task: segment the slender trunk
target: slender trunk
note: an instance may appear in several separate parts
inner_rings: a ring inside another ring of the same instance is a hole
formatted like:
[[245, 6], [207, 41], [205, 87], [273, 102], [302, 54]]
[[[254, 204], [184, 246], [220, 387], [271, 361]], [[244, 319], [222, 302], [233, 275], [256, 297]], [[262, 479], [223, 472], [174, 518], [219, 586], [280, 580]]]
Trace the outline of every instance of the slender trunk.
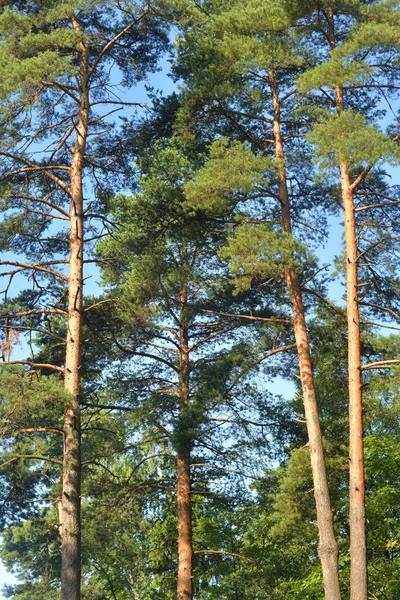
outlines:
[[[350, 553], [351, 561], [350, 584], [350, 600], [367, 600], [368, 592], [367, 559], [365, 517], [365, 490], [363, 438], [362, 393], [360, 327], [358, 297], [357, 241], [353, 193], [351, 187], [351, 181], [348, 161], [342, 160], [340, 166], [341, 192], [344, 210], [346, 255], [346, 292], [348, 335], [348, 375], [349, 397], [349, 453], [350, 463], [349, 467], [350, 491]], [[328, 11], [328, 33], [331, 55], [336, 45], [333, 11], [331, 6]], [[342, 87], [338, 84], [335, 88], [335, 100], [336, 110], [340, 113], [344, 111], [344, 96]]]
[[[64, 385], [71, 398], [64, 414], [64, 445], [63, 468], [62, 517], [61, 553], [61, 600], [80, 600], [81, 564], [81, 536], [80, 513], [81, 479], [81, 442], [80, 419], [80, 373], [83, 288], [83, 163], [87, 138], [89, 107], [89, 99], [87, 83], [88, 61], [88, 50], [82, 41], [81, 48], [80, 85], [80, 104], [76, 130], [76, 141], [73, 151], [71, 166], [70, 248], [68, 303], [68, 318]], [[76, 30], [80, 27], [73, 17], [73, 25]]]
[[[327, 480], [322, 439], [313, 376], [311, 357], [301, 290], [294, 268], [288, 268], [285, 273], [285, 279], [291, 299], [293, 311], [294, 332], [298, 355], [300, 376], [309, 444], [316, 506], [319, 541], [318, 551], [321, 563], [325, 595], [326, 600], [340, 600], [341, 596], [340, 590], [338, 568], [338, 546], [334, 535], [333, 516]], [[272, 69], [268, 69], [272, 95], [274, 114], [273, 125], [279, 183], [279, 194], [281, 205], [281, 220], [282, 232], [288, 236], [292, 235], [289, 197], [284, 159], [284, 153], [280, 123], [280, 106], [277, 83]]]
[[[365, 488], [363, 434], [361, 358], [360, 327], [358, 299], [357, 244], [354, 203], [348, 163], [343, 160], [340, 164], [341, 191], [344, 210], [346, 257], [346, 292], [348, 335], [348, 374], [349, 396], [349, 454], [350, 462], [349, 466], [350, 506], [350, 553], [351, 561], [350, 584], [350, 594], [351, 600], [367, 600], [368, 593], [367, 558], [365, 515]], [[336, 90], [337, 107], [339, 111], [344, 109], [342, 89], [338, 86]]]
[[193, 557], [192, 544], [192, 518], [191, 495], [190, 464], [190, 455], [189, 452], [186, 456], [180, 455], [177, 459], [177, 492], [178, 514], [178, 569], [177, 592], [177, 600], [191, 600], [193, 596], [192, 571], [192, 561]]
[[[181, 441], [178, 448], [177, 465], [177, 493], [178, 515], [178, 568], [177, 591], [177, 600], [192, 600], [193, 596], [192, 567], [193, 559], [192, 536], [191, 476], [190, 471], [191, 445], [190, 440], [186, 439], [186, 432], [181, 430]], [[184, 285], [180, 297], [180, 357], [179, 390], [180, 400], [179, 413], [183, 416], [189, 404], [189, 343], [187, 313], [188, 294], [186, 285]], [[183, 253], [187, 252], [185, 242], [183, 248]]]
[[344, 208], [346, 251], [346, 285], [347, 307], [348, 337], [349, 414], [350, 502], [350, 553], [351, 559], [350, 592], [351, 600], [367, 600], [367, 566], [365, 512], [365, 494], [363, 440], [362, 392], [361, 371], [360, 328], [358, 301], [357, 248], [353, 194], [350, 188], [350, 181], [348, 164], [344, 161], [340, 166], [342, 193]]

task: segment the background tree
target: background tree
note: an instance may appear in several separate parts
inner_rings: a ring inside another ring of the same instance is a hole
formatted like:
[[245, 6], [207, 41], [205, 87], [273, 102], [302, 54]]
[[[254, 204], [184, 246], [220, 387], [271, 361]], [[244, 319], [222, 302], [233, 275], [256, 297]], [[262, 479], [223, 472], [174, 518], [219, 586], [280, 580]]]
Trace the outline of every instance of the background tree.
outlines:
[[[111, 104], [114, 109], [133, 104], [116, 97], [111, 88], [109, 65], [113, 63], [118, 66], [123, 84], [131, 85], [142, 78], [144, 70], [156, 68], [156, 54], [166, 46], [165, 34], [149, 3], [95, 3], [89, 6], [84, 2], [61, 3], [49, 2], [30, 5], [27, 9], [9, 2], [1, 14], [2, 54], [2, 71], [5, 75], [4, 94], [11, 94], [12, 102], [4, 123], [5, 133], [0, 151], [3, 161], [1, 181], [7, 184], [3, 197], [8, 210], [15, 203], [22, 208], [19, 221], [26, 215], [36, 223], [37, 233], [33, 241], [31, 227], [24, 222], [27, 245], [22, 247], [24, 253], [40, 255], [33, 263], [3, 261], [3, 265], [12, 264], [16, 269], [8, 275], [29, 271], [34, 276], [44, 273], [68, 284], [55, 304], [37, 309], [38, 302], [42, 301], [43, 286], [38, 285], [30, 299], [36, 305], [33, 311], [36, 315], [46, 315], [55, 311], [66, 314], [66, 343], [64, 367], [55, 367], [64, 372], [64, 384], [70, 398], [65, 407], [63, 431], [64, 437], [62, 511], [62, 598], [80, 598], [80, 482], [81, 476], [80, 407], [80, 374], [83, 303], [84, 218], [98, 217], [97, 206], [85, 203], [84, 172], [91, 171], [98, 190], [102, 190], [99, 179], [103, 173], [119, 160], [121, 148], [117, 137], [112, 136], [108, 149], [102, 143], [101, 158], [97, 160], [99, 134], [111, 112], [97, 114], [97, 109]], [[55, 218], [68, 221], [68, 230], [61, 237], [45, 239], [45, 247], [41, 246], [42, 233], [52, 227]], [[5, 240], [15, 227], [16, 214], [6, 214]], [[54, 270], [53, 266], [68, 264], [67, 274]], [[14, 119], [11, 135], [8, 126], [11, 115]], [[48, 261], [48, 252], [58, 255], [55, 259]], [[136, 57], [134, 67], [131, 60], [133, 53]], [[9, 69], [14, 60], [16, 69]]]
[[[296, 116], [299, 100], [295, 88], [295, 75], [307, 66], [307, 60], [297, 42], [298, 35], [291, 27], [298, 24], [305, 12], [303, 6], [283, 3], [279, 7], [264, 5], [256, 8], [250, 3], [246, 8], [246, 19], [242, 19], [243, 3], [227, 7], [222, 3], [206, 8], [194, 26], [190, 23], [180, 47], [181, 63], [178, 73], [186, 75], [189, 98], [187, 104], [191, 113], [201, 112], [203, 123], [205, 111], [209, 120], [231, 135], [246, 140], [256, 154], [274, 155], [272, 186], [258, 186], [252, 217], [262, 221], [279, 217], [281, 234], [292, 244], [292, 218], [296, 224], [296, 211], [302, 212], [301, 218], [304, 222], [304, 207], [311, 204], [304, 191], [314, 190], [308, 174], [302, 172], [304, 179], [296, 175], [291, 178], [291, 168], [295, 173], [300, 161], [307, 158], [307, 149], [299, 139], [306, 123]], [[340, 598], [338, 571], [338, 551], [333, 528], [333, 522], [324, 462], [322, 438], [312, 372], [312, 366], [301, 286], [295, 264], [294, 249], [284, 275], [292, 306], [295, 333], [314, 480], [314, 491], [317, 508], [320, 543], [319, 550], [322, 564], [326, 598]], [[265, 237], [263, 251], [271, 251], [271, 240]], [[294, 183], [289, 192], [289, 181]], [[221, 84], [221, 70], [224, 74]]]
[[[188, 211], [185, 193], [195, 194], [196, 160], [182, 154], [178, 142], [160, 141], [140, 164], [143, 175], [140, 181], [141, 192], [133, 198], [117, 198], [114, 218], [119, 225], [118, 233], [101, 243], [101, 255], [112, 259], [103, 266], [107, 284], [113, 284], [118, 302], [114, 310], [123, 320], [117, 330], [110, 331], [118, 349], [135, 360], [136, 383], [133, 388], [141, 399], [140, 411], [165, 442], [154, 452], [176, 461], [178, 525], [178, 599], [191, 598], [193, 594], [193, 548], [192, 497], [203, 494], [202, 485], [194, 486], [191, 466], [215, 469], [221, 461], [223, 471], [245, 446], [240, 429], [233, 434], [230, 428], [244, 425], [260, 427], [265, 418], [259, 415], [246, 417], [238, 395], [242, 380], [252, 368], [268, 357], [291, 348], [291, 343], [281, 347], [275, 345], [276, 326], [283, 328], [288, 319], [263, 310], [259, 315], [247, 315], [240, 310], [243, 302], [228, 296], [226, 268], [216, 252], [224, 236], [224, 226], [219, 226], [217, 220]], [[244, 186], [257, 175], [257, 161], [248, 155], [248, 165], [240, 161], [241, 171], [231, 173], [231, 181], [225, 179], [223, 189], [227, 195], [240, 179]], [[249, 321], [257, 323], [251, 344], [240, 340]], [[225, 199], [214, 188], [214, 202], [222, 203]], [[265, 354], [260, 343], [270, 344], [271, 350]], [[269, 412], [259, 404], [258, 410]]]
[[[377, 337], [377, 326], [394, 327], [399, 318], [397, 255], [397, 187], [389, 185], [382, 162], [374, 165], [370, 159], [397, 155], [395, 125], [387, 137], [375, 125], [396, 96], [397, 11], [389, 4], [347, 2], [268, 5], [176, 2], [161, 7], [169, 20], [174, 13], [183, 29], [176, 72], [184, 80], [184, 96], [157, 97], [150, 91], [156, 114], [139, 125], [121, 96], [118, 100], [125, 109], [123, 130], [117, 129], [108, 110], [96, 113], [96, 103], [115, 100], [111, 86], [128, 72], [111, 65], [116, 53], [132, 68], [133, 31], [155, 32], [163, 48], [165, 43], [154, 5], [146, 4], [144, 17], [103, 56], [110, 71], [94, 70], [89, 96], [88, 134], [83, 162], [85, 255], [103, 267], [104, 295], [88, 297], [80, 310], [82, 347], [79, 400], [83, 530], [82, 597], [153, 600], [163, 598], [318, 599], [323, 595], [310, 454], [304, 423], [302, 390], [293, 353], [292, 292], [300, 293], [296, 306], [308, 320], [305, 343], [313, 359], [313, 393], [319, 397], [318, 407], [335, 532], [341, 551], [342, 594], [349, 595], [348, 527], [347, 348], [346, 310], [329, 299], [326, 274], [314, 256], [327, 235], [327, 216], [341, 210], [343, 187], [338, 178], [340, 164], [346, 161], [351, 182], [358, 182], [352, 194], [357, 240], [360, 368], [363, 372], [364, 442], [367, 470], [365, 508], [376, 537], [369, 542], [370, 594], [396, 599], [398, 584], [396, 464], [397, 380], [398, 337]], [[33, 354], [20, 366], [3, 364], [0, 412], [4, 422], [1, 453], [5, 532], [2, 557], [18, 571], [22, 583], [8, 589], [9, 598], [57, 597], [59, 586], [59, 505], [62, 494], [63, 414], [71, 396], [63, 390], [68, 304], [69, 201], [52, 174], [68, 186], [76, 135], [75, 99], [59, 87], [35, 88], [39, 76], [80, 95], [78, 64], [84, 54], [95, 57], [107, 43], [110, 3], [73, 6], [83, 35], [42, 5], [29, 5], [42, 25], [31, 26], [26, 7], [13, 3], [16, 15], [4, 10], [4, 46], [0, 51], [0, 65], [9, 65], [2, 80], [4, 178], [3, 247], [11, 242], [22, 258], [3, 255], [8, 287], [2, 314], [5, 333], [2, 340], [3, 363], [13, 362], [10, 352], [22, 331], [29, 332]], [[294, 400], [285, 403], [268, 389], [275, 379], [275, 387], [294, 384]], [[325, 581], [326, 594], [339, 593], [336, 558]], [[16, 277], [30, 273], [33, 288], [19, 293]], [[55, 46], [55, 23], [65, 25], [63, 46]], [[337, 282], [347, 268], [342, 256], [336, 258]], [[344, 109], [337, 112], [337, 85], [343, 93]], [[134, 4], [112, 4], [119, 16]], [[90, 252], [99, 238], [105, 238], [94, 257]], [[333, 22], [336, 48], [330, 47]], [[30, 40], [23, 56], [23, 36]], [[14, 55], [15, 73], [9, 67]]]

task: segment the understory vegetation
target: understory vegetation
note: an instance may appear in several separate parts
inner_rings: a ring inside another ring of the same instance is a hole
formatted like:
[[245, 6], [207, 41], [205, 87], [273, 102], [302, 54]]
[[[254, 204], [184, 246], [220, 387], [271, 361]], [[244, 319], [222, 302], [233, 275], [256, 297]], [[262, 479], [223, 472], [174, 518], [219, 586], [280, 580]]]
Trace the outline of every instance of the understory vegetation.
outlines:
[[400, 10], [397, 0], [33, 0], [0, 2], [0, 490], [1, 561], [17, 583], [5, 582], [3, 597], [18, 600], [400, 600], [400, 243], [399, 126]]

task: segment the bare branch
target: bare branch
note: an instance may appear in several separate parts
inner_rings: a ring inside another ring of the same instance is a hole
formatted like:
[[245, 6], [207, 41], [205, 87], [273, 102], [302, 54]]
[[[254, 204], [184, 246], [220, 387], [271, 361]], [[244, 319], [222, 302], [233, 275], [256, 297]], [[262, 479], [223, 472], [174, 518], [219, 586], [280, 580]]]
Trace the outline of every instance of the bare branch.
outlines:
[[0, 314], [0, 319], [12, 319], [17, 317], [21, 317], [42, 314], [59, 314], [63, 315], [68, 314], [66, 310], [54, 308], [49, 309], [37, 309], [25, 311], [22, 311], [14, 313], [8, 313], [5, 315]]
[[256, 561], [250, 558], [243, 555], [237, 554], [239, 553], [234, 553], [226, 551], [216, 550], [196, 550], [195, 549], [194, 554], [206, 553], [207, 554], [219, 554], [231, 556], [239, 558], [246, 560], [255, 564], [257, 564]]
[[88, 79], [90, 79], [102, 59], [117, 41], [127, 33], [145, 17], [148, 13], [147, 9], [141, 16], [131, 22], [116, 35], [112, 39], [108, 41], [99, 53], [92, 66], [88, 73]]
[[18, 432], [21, 433], [48, 433], [48, 432], [57, 434], [64, 435], [64, 431], [62, 429], [54, 428], [48, 428], [44, 427], [42, 428], [27, 428], [19, 429]]
[[164, 452], [160, 453], [159, 453], [148, 456], [143, 459], [138, 463], [135, 466], [132, 470], [127, 480], [127, 483], [129, 483], [135, 472], [139, 469], [141, 465], [150, 460], [154, 458], [163, 457], [175, 458], [172, 454]]
[[127, 354], [133, 355], [140, 356], [161, 362], [166, 365], [177, 373], [179, 373], [179, 370], [174, 364], [160, 356], [154, 355], [148, 353], [135, 350], [126, 348], [120, 344], [116, 338], [114, 333], [112, 332], [113, 340], [117, 347], [122, 351]]
[[337, 314], [343, 318], [345, 318], [345, 314], [344, 314], [343, 310], [342, 310], [329, 301], [323, 296], [314, 290], [307, 288], [303, 288], [302, 286], [302, 291], [306, 293], [308, 293], [314, 295], [330, 308], [333, 311]]
[[376, 208], [380, 208], [392, 205], [395, 205], [400, 203], [400, 199], [399, 201], [384, 202], [372, 204], [355, 208], [355, 212], [360, 212], [371, 209]]
[[236, 318], [274, 323], [283, 323], [292, 325], [293, 323], [292, 321], [287, 319], [273, 318], [268, 318], [255, 315], [249, 315], [221, 312], [214, 310], [212, 310], [199, 308], [197, 309], [201, 312], [223, 316], [232, 318]]
[[392, 368], [392, 366], [400, 364], [400, 360], [393, 360], [395, 359], [391, 360], [379, 361], [374, 363], [370, 363], [366, 365], [362, 365], [360, 368], [361, 371], [364, 371], [373, 369]]
[[100, 410], [110, 410], [108, 411], [117, 410], [131, 412], [133, 409], [129, 407], [113, 405], [107, 405], [95, 404], [84, 402], [82, 402], [81, 405], [82, 408], [92, 408]]
[[65, 218], [69, 220], [69, 213], [54, 203], [46, 199], [33, 196], [25, 194], [13, 194], [8, 197], [16, 200], [18, 199], [27, 200], [31, 202], [36, 202], [44, 204], [61, 213]]
[[73, 94], [71, 90], [78, 92], [80, 91], [77, 87], [68, 85], [62, 84], [58, 81], [52, 81], [42, 80], [42, 85], [48, 87], [55, 87], [61, 90], [66, 94], [72, 98], [79, 105], [79, 101], [78, 97]]
[[63, 465], [63, 461], [49, 457], [40, 455], [18, 454], [11, 459], [5, 462], [0, 465], [0, 469], [15, 461], [21, 458], [23, 458], [31, 460], [37, 460], [49, 462], [54, 463], [59, 465]]
[[269, 357], [281, 352], [285, 352], [293, 349], [297, 347], [295, 343], [292, 344], [288, 345], [282, 347], [276, 348], [270, 351], [263, 355], [255, 361], [252, 365], [256, 365], [267, 359]]
[[360, 301], [359, 304], [365, 306], [369, 306], [377, 309], [383, 311], [387, 312], [392, 315], [395, 319], [400, 320], [400, 315], [393, 310], [389, 308], [381, 306], [377, 304], [368, 302]]
[[349, 190], [353, 193], [358, 186], [365, 178], [371, 170], [376, 163], [375, 163], [368, 165], [360, 174], [351, 185]]
[[[46, 262], [38, 264], [36, 263], [30, 264], [22, 263], [14, 261], [0, 261], [0, 265], [4, 266], [5, 265], [14, 266], [18, 267], [18, 271], [30, 270], [43, 272], [54, 276], [59, 278], [65, 281], [68, 281], [68, 277], [58, 272], [41, 265], [60, 264], [66, 264], [69, 262], [66, 260], [61, 261], [56, 261]], [[0, 277], [1, 276], [7, 275], [11, 273], [0, 273]]]
[[[100, 104], [113, 104], [127, 106], [138, 106], [143, 108], [147, 106], [148, 102], [128, 102], [120, 100], [98, 100], [100, 101], [92, 102], [91, 105], [92, 106]], [[104, 116], [100, 118], [103, 118], [108, 115], [104, 115]], [[112, 113], [107, 113], [110, 114]]]
[[69, 172], [71, 168], [69, 166], [61, 165], [39, 165], [12, 153], [4, 152], [0, 152], [0, 156], [11, 158], [27, 166], [26, 167], [15, 170], [0, 178], [0, 182], [5, 181], [18, 174], [33, 172], [41, 172], [55, 183], [65, 192], [71, 197], [71, 189], [66, 183], [52, 172], [54, 170], [65, 170]]
[[12, 361], [4, 361], [0, 364], [5, 365], [18, 364], [31, 366], [33, 368], [42, 368], [51, 369], [59, 372], [64, 373], [64, 368], [59, 366], [45, 363], [36, 363], [32, 361], [24, 360], [14, 360]]

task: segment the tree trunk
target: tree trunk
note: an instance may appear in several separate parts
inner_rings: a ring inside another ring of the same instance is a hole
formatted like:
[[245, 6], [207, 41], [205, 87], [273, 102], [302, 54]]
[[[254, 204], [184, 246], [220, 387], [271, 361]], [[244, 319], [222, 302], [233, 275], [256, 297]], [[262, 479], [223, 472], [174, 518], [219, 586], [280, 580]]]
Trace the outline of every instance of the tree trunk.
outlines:
[[178, 456], [177, 461], [177, 492], [178, 514], [178, 570], [177, 593], [177, 600], [191, 600], [193, 596], [192, 573], [192, 560], [193, 556], [192, 545], [192, 518], [191, 495], [190, 466], [190, 455]]
[[[193, 560], [192, 537], [192, 516], [190, 462], [191, 454], [191, 440], [187, 439], [186, 431], [180, 431], [181, 438], [179, 443], [177, 461], [177, 493], [178, 515], [178, 568], [177, 591], [177, 600], [193, 600], [193, 579], [192, 566]], [[189, 382], [190, 375], [189, 354], [189, 342], [187, 313], [188, 291], [185, 283], [179, 298], [180, 304], [180, 354], [179, 377], [179, 398], [180, 404], [179, 408], [180, 416], [184, 417], [190, 401]], [[186, 256], [186, 243], [183, 241], [182, 256]], [[183, 426], [186, 427], [186, 422], [183, 418]]]
[[350, 186], [350, 180], [348, 167], [347, 163], [341, 163], [340, 168], [343, 204], [344, 208], [346, 251], [346, 285], [348, 338], [349, 412], [350, 504], [350, 552], [351, 560], [350, 593], [351, 600], [367, 600], [367, 567], [365, 513], [365, 494], [363, 440], [362, 392], [361, 371], [360, 328], [358, 301], [357, 250], [354, 206], [353, 197]]
[[[87, 84], [88, 60], [88, 51], [83, 41], [81, 47], [80, 84], [80, 106], [76, 129], [76, 141], [73, 151], [71, 166], [70, 246], [68, 302], [68, 315], [64, 385], [71, 398], [64, 415], [64, 437], [61, 548], [61, 600], [80, 600], [81, 566], [81, 534], [80, 515], [81, 493], [81, 442], [80, 419], [80, 372], [83, 289], [83, 163], [87, 139], [89, 108], [89, 97]], [[72, 18], [74, 29], [80, 29], [76, 19]]]
[[[333, 516], [327, 480], [322, 439], [314, 385], [312, 365], [301, 290], [294, 268], [288, 268], [285, 273], [285, 279], [291, 299], [293, 311], [294, 333], [298, 356], [300, 376], [310, 452], [319, 539], [318, 551], [321, 563], [325, 596], [326, 600], [340, 600], [341, 596], [340, 590], [338, 568], [338, 546], [334, 535]], [[280, 104], [277, 84], [273, 70], [269, 68], [269, 75], [274, 113], [273, 126], [279, 183], [279, 194], [281, 205], [281, 220], [282, 232], [288, 236], [292, 235], [289, 197], [284, 159], [284, 153], [280, 123]]]
[[[357, 246], [354, 201], [348, 163], [343, 160], [340, 164], [341, 189], [344, 212], [346, 252], [346, 292], [348, 335], [348, 374], [349, 396], [349, 455], [350, 461], [349, 470], [350, 502], [350, 552], [351, 562], [350, 585], [350, 594], [351, 600], [367, 600], [368, 590], [366, 537], [365, 516], [365, 486], [363, 440], [362, 390], [360, 328], [358, 299]], [[336, 90], [336, 100], [338, 111], [344, 110], [344, 102], [342, 89], [338, 86]]]
[[[350, 553], [351, 561], [350, 584], [350, 600], [367, 600], [368, 594], [368, 585], [365, 516], [365, 488], [363, 442], [362, 389], [359, 310], [358, 301], [357, 244], [354, 202], [348, 161], [340, 161], [341, 192], [344, 210], [346, 255], [346, 292], [348, 335], [348, 375], [349, 397], [349, 453], [350, 463], [349, 467], [350, 507]], [[331, 56], [336, 44], [334, 17], [331, 6], [328, 11], [329, 42]], [[337, 113], [344, 112], [344, 97], [342, 87], [338, 84], [335, 88], [335, 100]]]

